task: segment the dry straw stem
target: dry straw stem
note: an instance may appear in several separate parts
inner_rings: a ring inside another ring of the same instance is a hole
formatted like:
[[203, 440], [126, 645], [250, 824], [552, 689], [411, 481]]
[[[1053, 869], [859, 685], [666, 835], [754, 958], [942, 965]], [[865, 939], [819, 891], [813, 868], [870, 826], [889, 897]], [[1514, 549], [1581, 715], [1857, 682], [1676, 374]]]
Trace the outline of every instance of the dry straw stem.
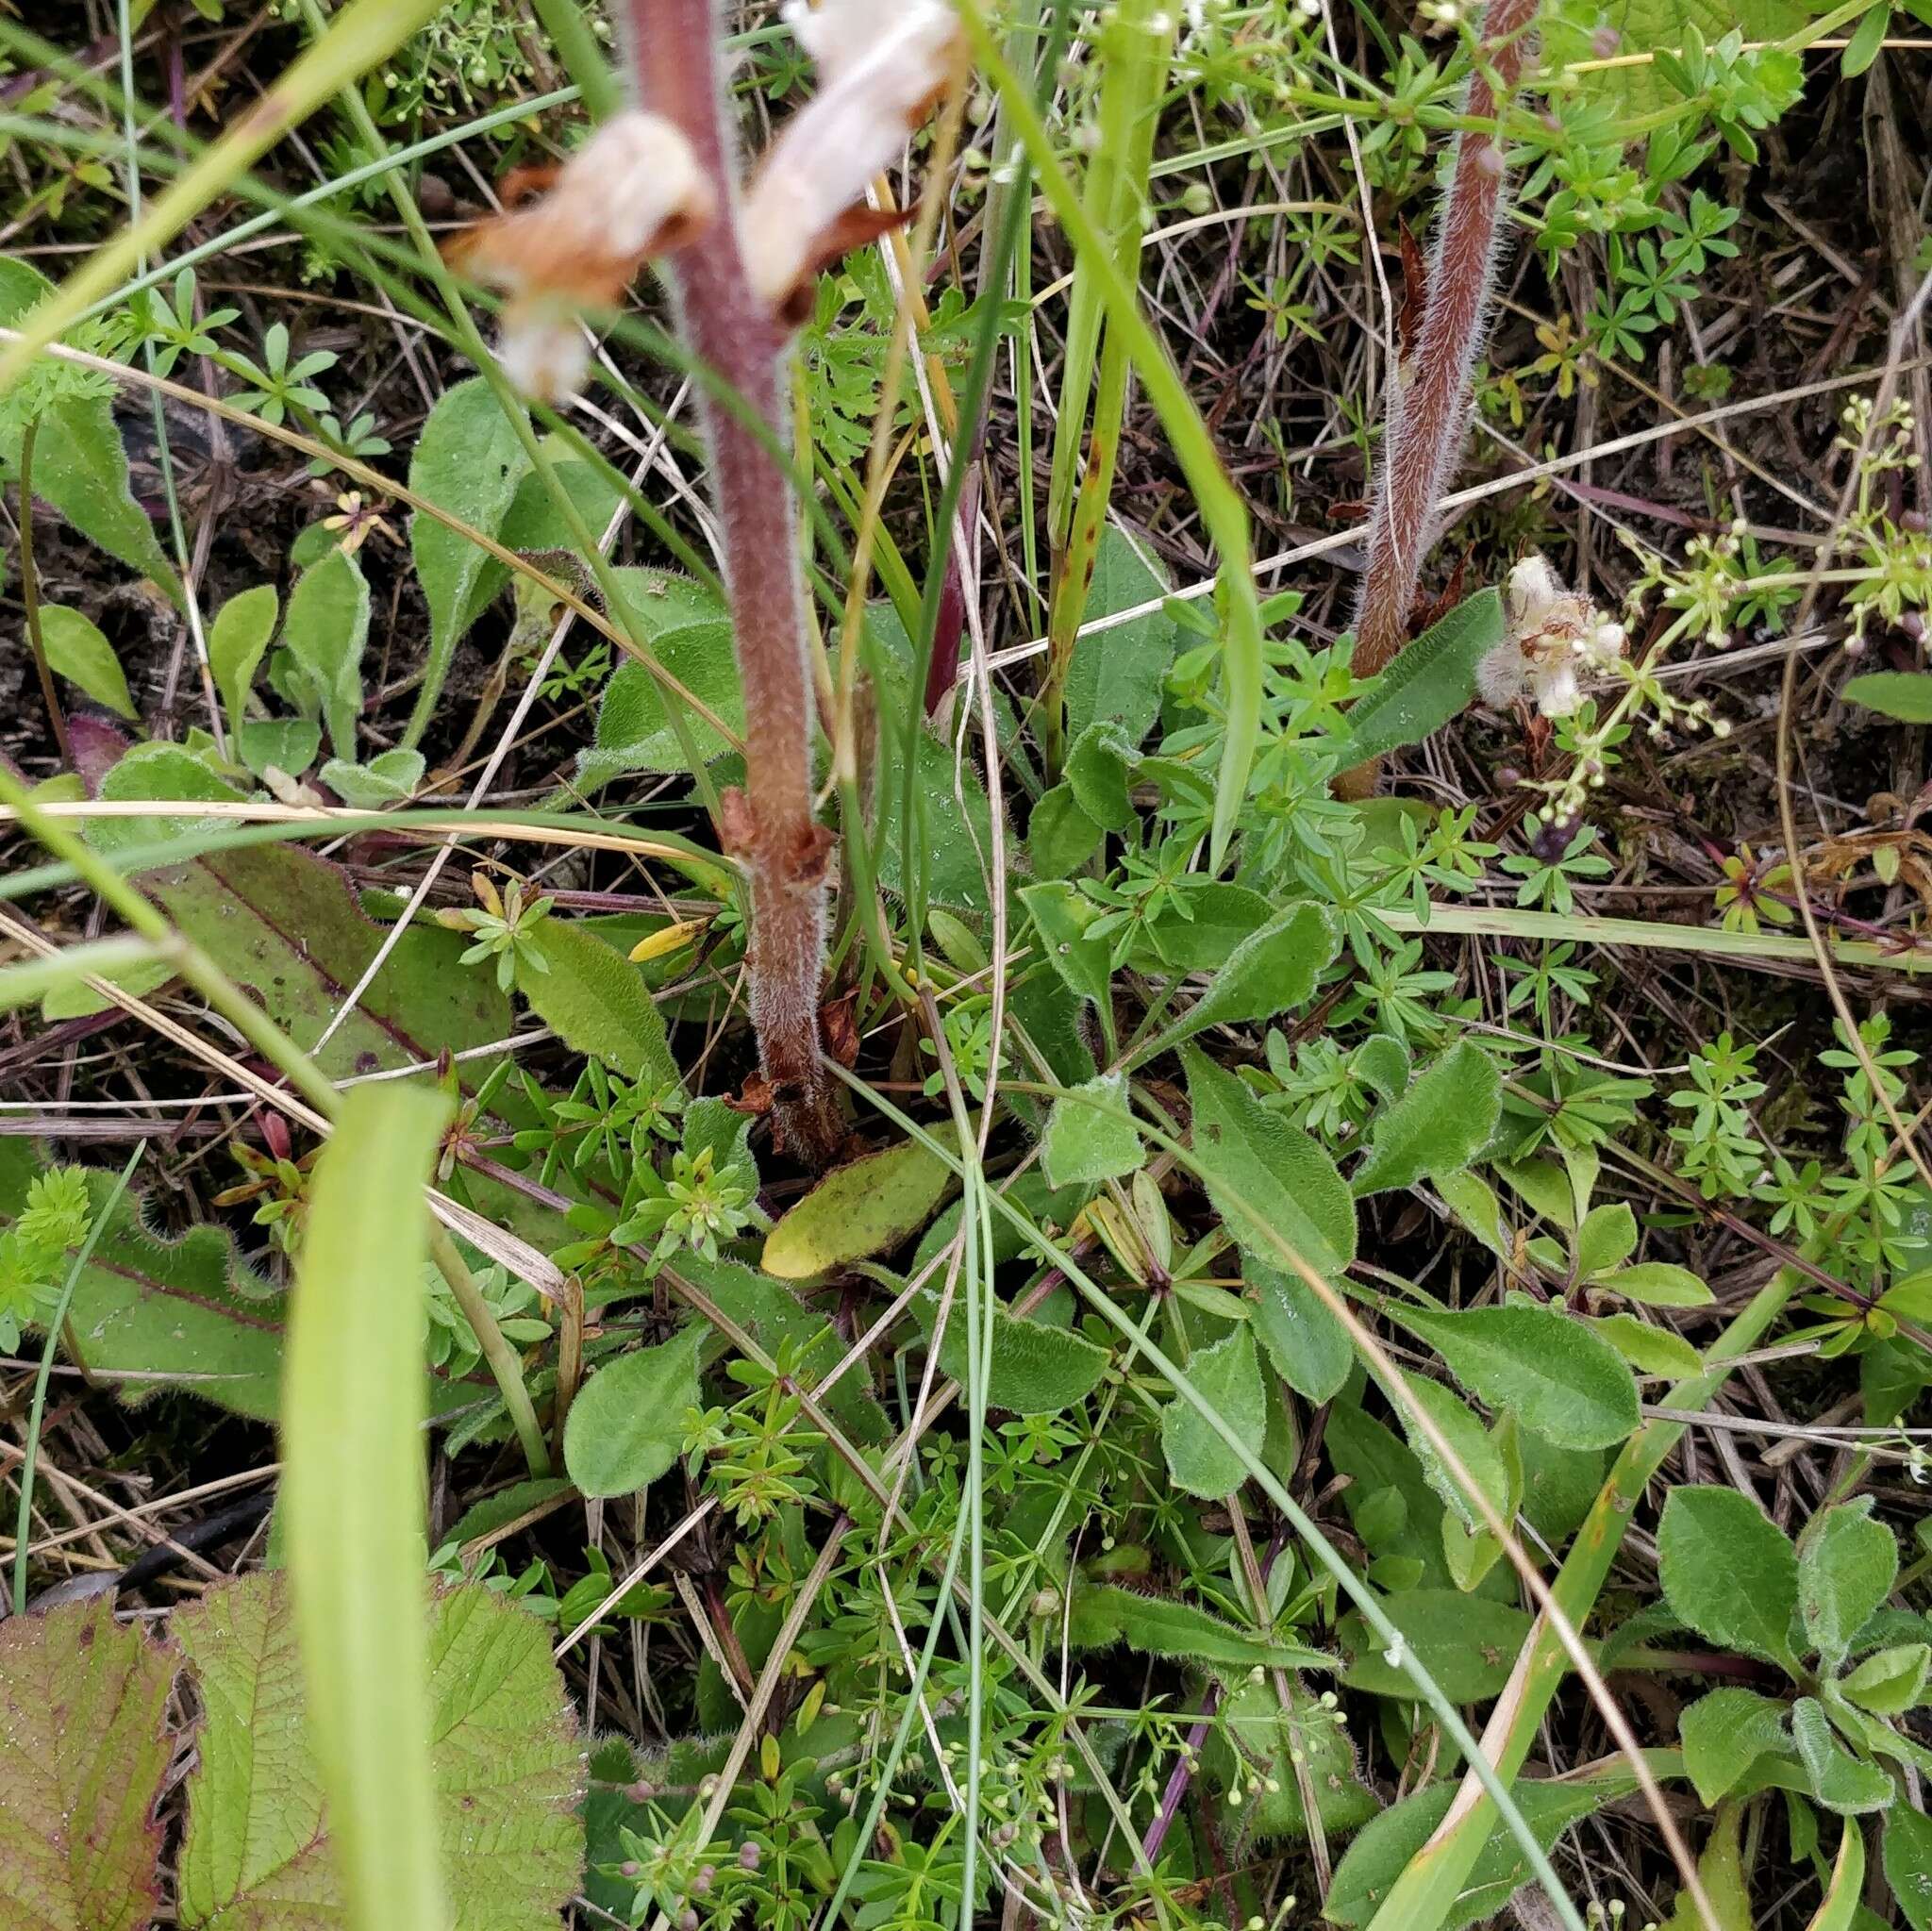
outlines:
[[[1441, 526], [1437, 504], [1463, 445], [1470, 417], [1471, 372], [1488, 325], [1506, 202], [1504, 150], [1497, 134], [1474, 125], [1462, 131], [1427, 273], [1422, 323], [1414, 342], [1402, 344], [1388, 395], [1378, 490], [1368, 537], [1368, 563], [1355, 621], [1355, 669], [1364, 677], [1381, 672], [1404, 645], [1422, 563]], [[1463, 111], [1476, 123], [1492, 123], [1519, 80], [1539, 0], [1491, 0], [1483, 16], [1480, 47]], [[1374, 787], [1374, 767], [1364, 767], [1350, 789], [1359, 796]]]
[[[793, 493], [787, 472], [746, 421], [708, 391], [702, 401], [745, 711], [746, 791], [719, 830], [751, 874], [750, 1002], [763, 1074], [773, 1090], [775, 1123], [789, 1149], [811, 1164], [826, 1164], [844, 1137], [843, 1123], [818, 1039], [818, 1004], [825, 939], [825, 874], [830, 836], [814, 816], [810, 759], [813, 703]], [[720, 23], [712, 0], [628, 0], [623, 13], [640, 103], [678, 127], [716, 195], [719, 212], [699, 241], [669, 258], [687, 346], [750, 408], [782, 447], [789, 428], [780, 373], [786, 330], [755, 289], [740, 241], [737, 142], [726, 122], [719, 61]]]

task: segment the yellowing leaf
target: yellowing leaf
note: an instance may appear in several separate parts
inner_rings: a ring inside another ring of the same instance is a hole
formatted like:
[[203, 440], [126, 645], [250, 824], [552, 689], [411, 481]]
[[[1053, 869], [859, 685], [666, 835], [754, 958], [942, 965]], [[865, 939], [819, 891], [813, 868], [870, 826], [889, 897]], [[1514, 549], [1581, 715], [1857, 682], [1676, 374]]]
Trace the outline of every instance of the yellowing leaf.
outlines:
[[951, 1166], [919, 1141], [909, 1140], [836, 1169], [781, 1218], [767, 1239], [760, 1262], [767, 1273], [784, 1279], [807, 1280], [846, 1263], [887, 1252], [916, 1232], [941, 1205], [956, 1183]]

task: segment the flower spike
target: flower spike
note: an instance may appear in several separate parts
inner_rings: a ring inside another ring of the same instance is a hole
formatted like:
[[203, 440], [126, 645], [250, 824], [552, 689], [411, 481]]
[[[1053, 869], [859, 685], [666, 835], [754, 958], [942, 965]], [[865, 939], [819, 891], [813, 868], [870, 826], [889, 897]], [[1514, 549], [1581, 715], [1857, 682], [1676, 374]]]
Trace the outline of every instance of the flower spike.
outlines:
[[799, 321], [801, 294], [819, 269], [907, 218], [864, 207], [866, 185], [901, 153], [908, 132], [920, 125], [945, 91], [963, 44], [958, 20], [945, 0], [829, 0], [816, 10], [790, 0], [783, 16], [820, 69], [822, 90], [783, 127], [747, 190], [742, 213], [743, 252], [754, 289], [785, 321]]
[[453, 266], [507, 295], [499, 354], [507, 374], [525, 392], [552, 403], [575, 393], [587, 372], [589, 353], [579, 317], [584, 309], [613, 307], [649, 257], [684, 244], [706, 225], [714, 211], [715, 198], [681, 132], [659, 116], [631, 109], [610, 118], [560, 169], [520, 171], [507, 182], [506, 211], [471, 225], [449, 243], [444, 253]]

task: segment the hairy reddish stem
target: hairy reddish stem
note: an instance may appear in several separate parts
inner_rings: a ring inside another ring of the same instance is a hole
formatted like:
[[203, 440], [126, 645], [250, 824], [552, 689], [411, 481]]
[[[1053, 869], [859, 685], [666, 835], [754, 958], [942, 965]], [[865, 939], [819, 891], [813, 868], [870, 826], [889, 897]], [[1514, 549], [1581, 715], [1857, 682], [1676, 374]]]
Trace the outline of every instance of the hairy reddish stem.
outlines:
[[[745, 712], [746, 794], [728, 794], [721, 835], [749, 869], [752, 910], [749, 1002], [778, 1132], [788, 1148], [813, 1165], [830, 1160], [845, 1133], [819, 1041], [818, 1007], [824, 952], [826, 858], [831, 838], [813, 814], [810, 736], [813, 708], [794, 499], [789, 474], [751, 424], [707, 392], [702, 401]], [[670, 260], [686, 345], [741, 397], [782, 446], [789, 426], [782, 371], [788, 337], [749, 282], [737, 219], [738, 145], [726, 115], [720, 55], [722, 24], [713, 0], [626, 0], [625, 13], [640, 103], [678, 125], [717, 193], [718, 216]]]
[[[1418, 339], [1402, 346], [1387, 402], [1378, 488], [1368, 538], [1368, 561], [1355, 619], [1355, 667], [1358, 674], [1379, 674], [1405, 644], [1422, 563], [1440, 530], [1437, 504], [1459, 457], [1470, 420], [1472, 369], [1487, 330], [1506, 205], [1503, 146], [1488, 133], [1470, 126], [1459, 135], [1451, 183], [1440, 216]], [[1491, 122], [1519, 80], [1539, 0], [1491, 0], [1484, 14], [1481, 55], [1468, 92], [1465, 112]]]

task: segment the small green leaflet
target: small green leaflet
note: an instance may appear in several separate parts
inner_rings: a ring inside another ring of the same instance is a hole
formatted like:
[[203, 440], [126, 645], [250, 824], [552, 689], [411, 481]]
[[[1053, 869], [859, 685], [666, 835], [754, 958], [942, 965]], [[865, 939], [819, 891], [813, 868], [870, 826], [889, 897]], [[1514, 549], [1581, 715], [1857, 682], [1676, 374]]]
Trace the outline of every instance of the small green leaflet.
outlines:
[[1745, 1689], [1726, 1687], [1712, 1690], [1682, 1710], [1678, 1725], [1686, 1770], [1705, 1805], [1712, 1805], [1733, 1789], [1759, 1756], [1790, 1749], [1785, 1706]]
[[277, 624], [280, 604], [275, 586], [263, 584], [237, 593], [220, 608], [208, 628], [207, 643], [210, 669], [232, 731], [242, 734], [246, 720], [247, 701], [253, 680]]
[[[1017, 1318], [996, 1304], [991, 1309], [991, 1358], [986, 1396], [989, 1407], [1023, 1415], [1059, 1413], [1084, 1400], [1105, 1374], [1110, 1357], [1108, 1350], [1065, 1328]], [[941, 1368], [964, 1387], [969, 1364], [966, 1318], [956, 1298], [941, 1344]]]
[[354, 558], [337, 547], [301, 574], [291, 595], [284, 633], [284, 645], [320, 700], [332, 748], [339, 757], [354, 761], [357, 746], [357, 726], [362, 704], [361, 664], [369, 632], [371, 607], [370, 588]]
[[[1852, 702], [1875, 710], [1897, 721], [1909, 724], [1932, 724], [1932, 673], [1874, 672], [1852, 677], [1842, 687], [1841, 696]], [[1872, 16], [1884, 20], [1885, 8], [1875, 8]]]
[[1124, 533], [1109, 524], [1100, 535], [1083, 616], [1083, 624], [1151, 603], [1157, 607], [1129, 620], [1099, 630], [1083, 630], [1075, 636], [1064, 689], [1068, 735], [1075, 740], [1095, 722], [1117, 725], [1131, 748], [1139, 745], [1158, 716], [1163, 678], [1175, 652], [1176, 622], [1158, 601], [1166, 595], [1170, 585]]
[[[444, 391], [422, 427], [411, 457], [408, 481], [413, 493], [488, 537], [495, 538], [531, 463], [516, 426], [507, 418], [489, 386], [480, 377], [459, 382]], [[430, 614], [429, 648], [424, 680], [402, 743], [414, 747], [434, 717], [455, 648], [476, 615], [472, 595], [490, 558], [470, 537], [419, 509], [410, 522], [410, 545]], [[338, 739], [337, 751], [351, 756], [350, 747]]]
[[1073, 991], [1105, 1007], [1109, 999], [1110, 960], [1107, 941], [1089, 939], [1087, 930], [1103, 916], [1102, 910], [1064, 881], [1052, 881], [1023, 888], [1019, 895], [1032, 921], [1045, 957]]

